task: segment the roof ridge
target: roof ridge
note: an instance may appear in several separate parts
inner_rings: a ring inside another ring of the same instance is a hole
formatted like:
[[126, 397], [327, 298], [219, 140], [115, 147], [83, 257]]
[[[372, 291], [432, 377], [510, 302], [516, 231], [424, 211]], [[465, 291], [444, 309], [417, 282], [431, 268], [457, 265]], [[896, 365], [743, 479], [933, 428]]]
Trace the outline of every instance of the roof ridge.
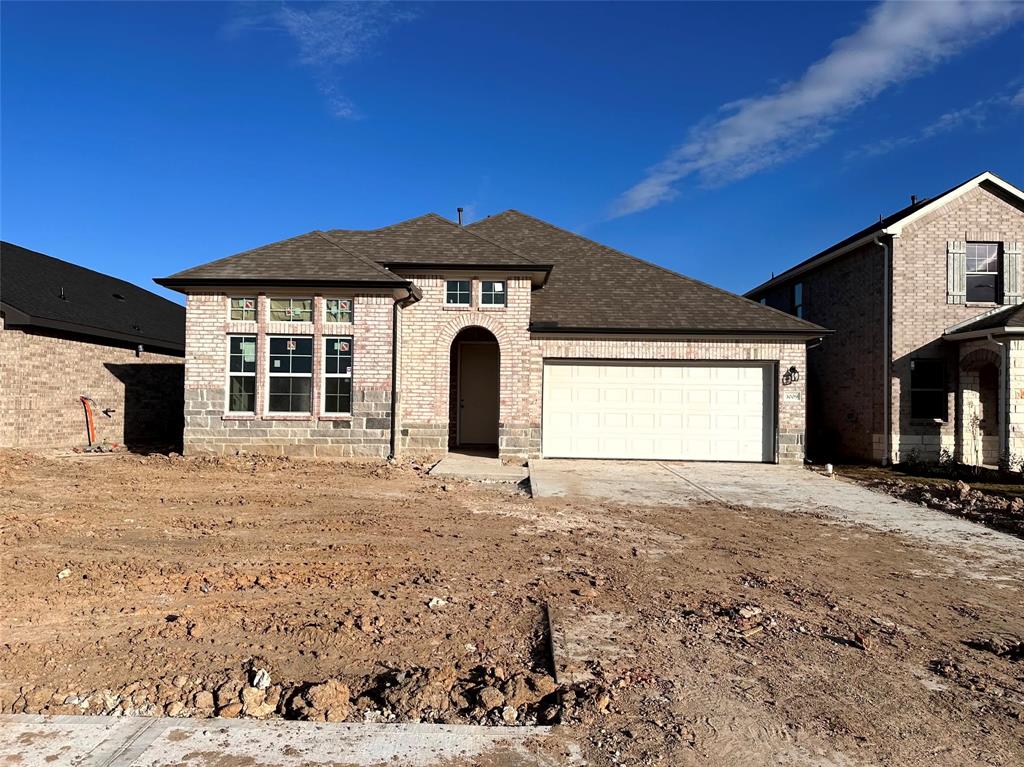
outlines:
[[398, 276], [378, 263], [359, 254], [343, 246], [323, 231], [318, 229], [313, 231], [326, 241], [343, 252], [352, 256], [378, 272], [386, 275], [389, 277], [396, 277]]
[[825, 330], [811, 322], [774, 308], [757, 302], [740, 295], [689, 276], [681, 274], [665, 267], [611, 247], [570, 231], [546, 221], [511, 208], [500, 214], [511, 213], [528, 218], [556, 231], [567, 234], [577, 239], [629, 259], [655, 268], [670, 275], [704, 287], [733, 299], [752, 304], [760, 308], [783, 315], [792, 320], [803, 323], [810, 328]]
[[540, 265], [539, 262], [515, 250], [474, 232], [434, 212], [429, 212], [422, 217], [433, 217], [445, 223], [450, 225], [458, 230], [516, 256], [524, 260], [529, 263]]

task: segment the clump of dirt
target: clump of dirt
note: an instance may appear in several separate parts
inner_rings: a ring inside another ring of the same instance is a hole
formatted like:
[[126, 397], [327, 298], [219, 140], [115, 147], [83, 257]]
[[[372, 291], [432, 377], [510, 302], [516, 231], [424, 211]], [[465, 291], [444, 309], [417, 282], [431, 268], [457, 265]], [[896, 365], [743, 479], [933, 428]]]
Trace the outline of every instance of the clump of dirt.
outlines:
[[987, 493], [973, 488], [963, 480], [951, 481], [932, 481], [922, 482], [892, 478], [867, 481], [868, 486], [898, 498], [960, 517], [1024, 538], [1024, 494], [1010, 497], [1000, 494]]

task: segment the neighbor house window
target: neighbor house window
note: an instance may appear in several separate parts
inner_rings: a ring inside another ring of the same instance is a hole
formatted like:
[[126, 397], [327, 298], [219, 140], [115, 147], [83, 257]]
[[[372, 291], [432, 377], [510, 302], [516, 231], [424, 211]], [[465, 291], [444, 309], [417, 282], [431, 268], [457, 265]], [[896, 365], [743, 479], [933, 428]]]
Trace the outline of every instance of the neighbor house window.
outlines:
[[453, 305], [470, 306], [470, 280], [448, 280], [446, 283], [446, 305]]
[[767, 305], [767, 301], [766, 298], [763, 297], [759, 299], [759, 303], [762, 305]]
[[351, 323], [353, 320], [353, 304], [352, 299], [325, 299], [325, 316], [327, 322], [344, 323]]
[[352, 384], [352, 371], [353, 353], [351, 337], [325, 337], [324, 342], [324, 403], [323, 412], [329, 414], [351, 414]]
[[481, 286], [481, 305], [498, 305], [502, 306], [506, 305], [506, 281], [482, 281]]
[[227, 405], [227, 411], [234, 413], [253, 413], [255, 409], [256, 336], [229, 336], [229, 371]]
[[311, 412], [312, 354], [312, 338], [307, 336], [273, 336], [268, 338], [269, 355], [268, 376], [268, 411], [272, 413], [288, 414], [292, 413], [307, 414]]
[[947, 394], [945, 382], [945, 367], [943, 359], [916, 359], [911, 361], [911, 417], [917, 419], [939, 419], [945, 421], [947, 417]]
[[271, 298], [270, 303], [270, 321], [312, 322], [312, 299], [283, 299]]
[[967, 302], [996, 303], [999, 299], [999, 288], [1000, 256], [998, 243], [977, 243], [967, 242], [966, 247], [966, 298]]
[[230, 298], [230, 319], [234, 321], [256, 321], [256, 300], [254, 297]]
[[804, 287], [802, 282], [798, 282], [793, 285], [792, 292], [792, 296], [793, 314], [797, 317], [802, 319], [804, 316]]

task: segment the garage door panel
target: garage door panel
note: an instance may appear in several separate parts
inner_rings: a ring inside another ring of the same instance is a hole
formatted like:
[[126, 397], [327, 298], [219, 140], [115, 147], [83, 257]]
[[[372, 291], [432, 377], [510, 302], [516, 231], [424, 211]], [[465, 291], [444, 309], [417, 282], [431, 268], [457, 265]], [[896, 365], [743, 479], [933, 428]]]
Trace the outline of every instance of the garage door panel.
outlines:
[[772, 378], [769, 365], [615, 363], [609, 362], [544, 362], [543, 454], [550, 457], [634, 458], [656, 459], [758, 461], [772, 460], [774, 444], [772, 414], [765, 406], [771, 402]]

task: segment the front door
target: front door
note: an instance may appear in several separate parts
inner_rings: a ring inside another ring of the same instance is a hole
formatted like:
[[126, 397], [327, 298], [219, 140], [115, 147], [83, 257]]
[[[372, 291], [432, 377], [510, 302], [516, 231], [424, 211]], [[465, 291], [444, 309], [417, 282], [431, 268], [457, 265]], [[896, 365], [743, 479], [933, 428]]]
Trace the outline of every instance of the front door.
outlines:
[[498, 441], [499, 395], [499, 349], [497, 344], [492, 342], [464, 342], [459, 345], [458, 414], [458, 441], [460, 445], [496, 445]]

